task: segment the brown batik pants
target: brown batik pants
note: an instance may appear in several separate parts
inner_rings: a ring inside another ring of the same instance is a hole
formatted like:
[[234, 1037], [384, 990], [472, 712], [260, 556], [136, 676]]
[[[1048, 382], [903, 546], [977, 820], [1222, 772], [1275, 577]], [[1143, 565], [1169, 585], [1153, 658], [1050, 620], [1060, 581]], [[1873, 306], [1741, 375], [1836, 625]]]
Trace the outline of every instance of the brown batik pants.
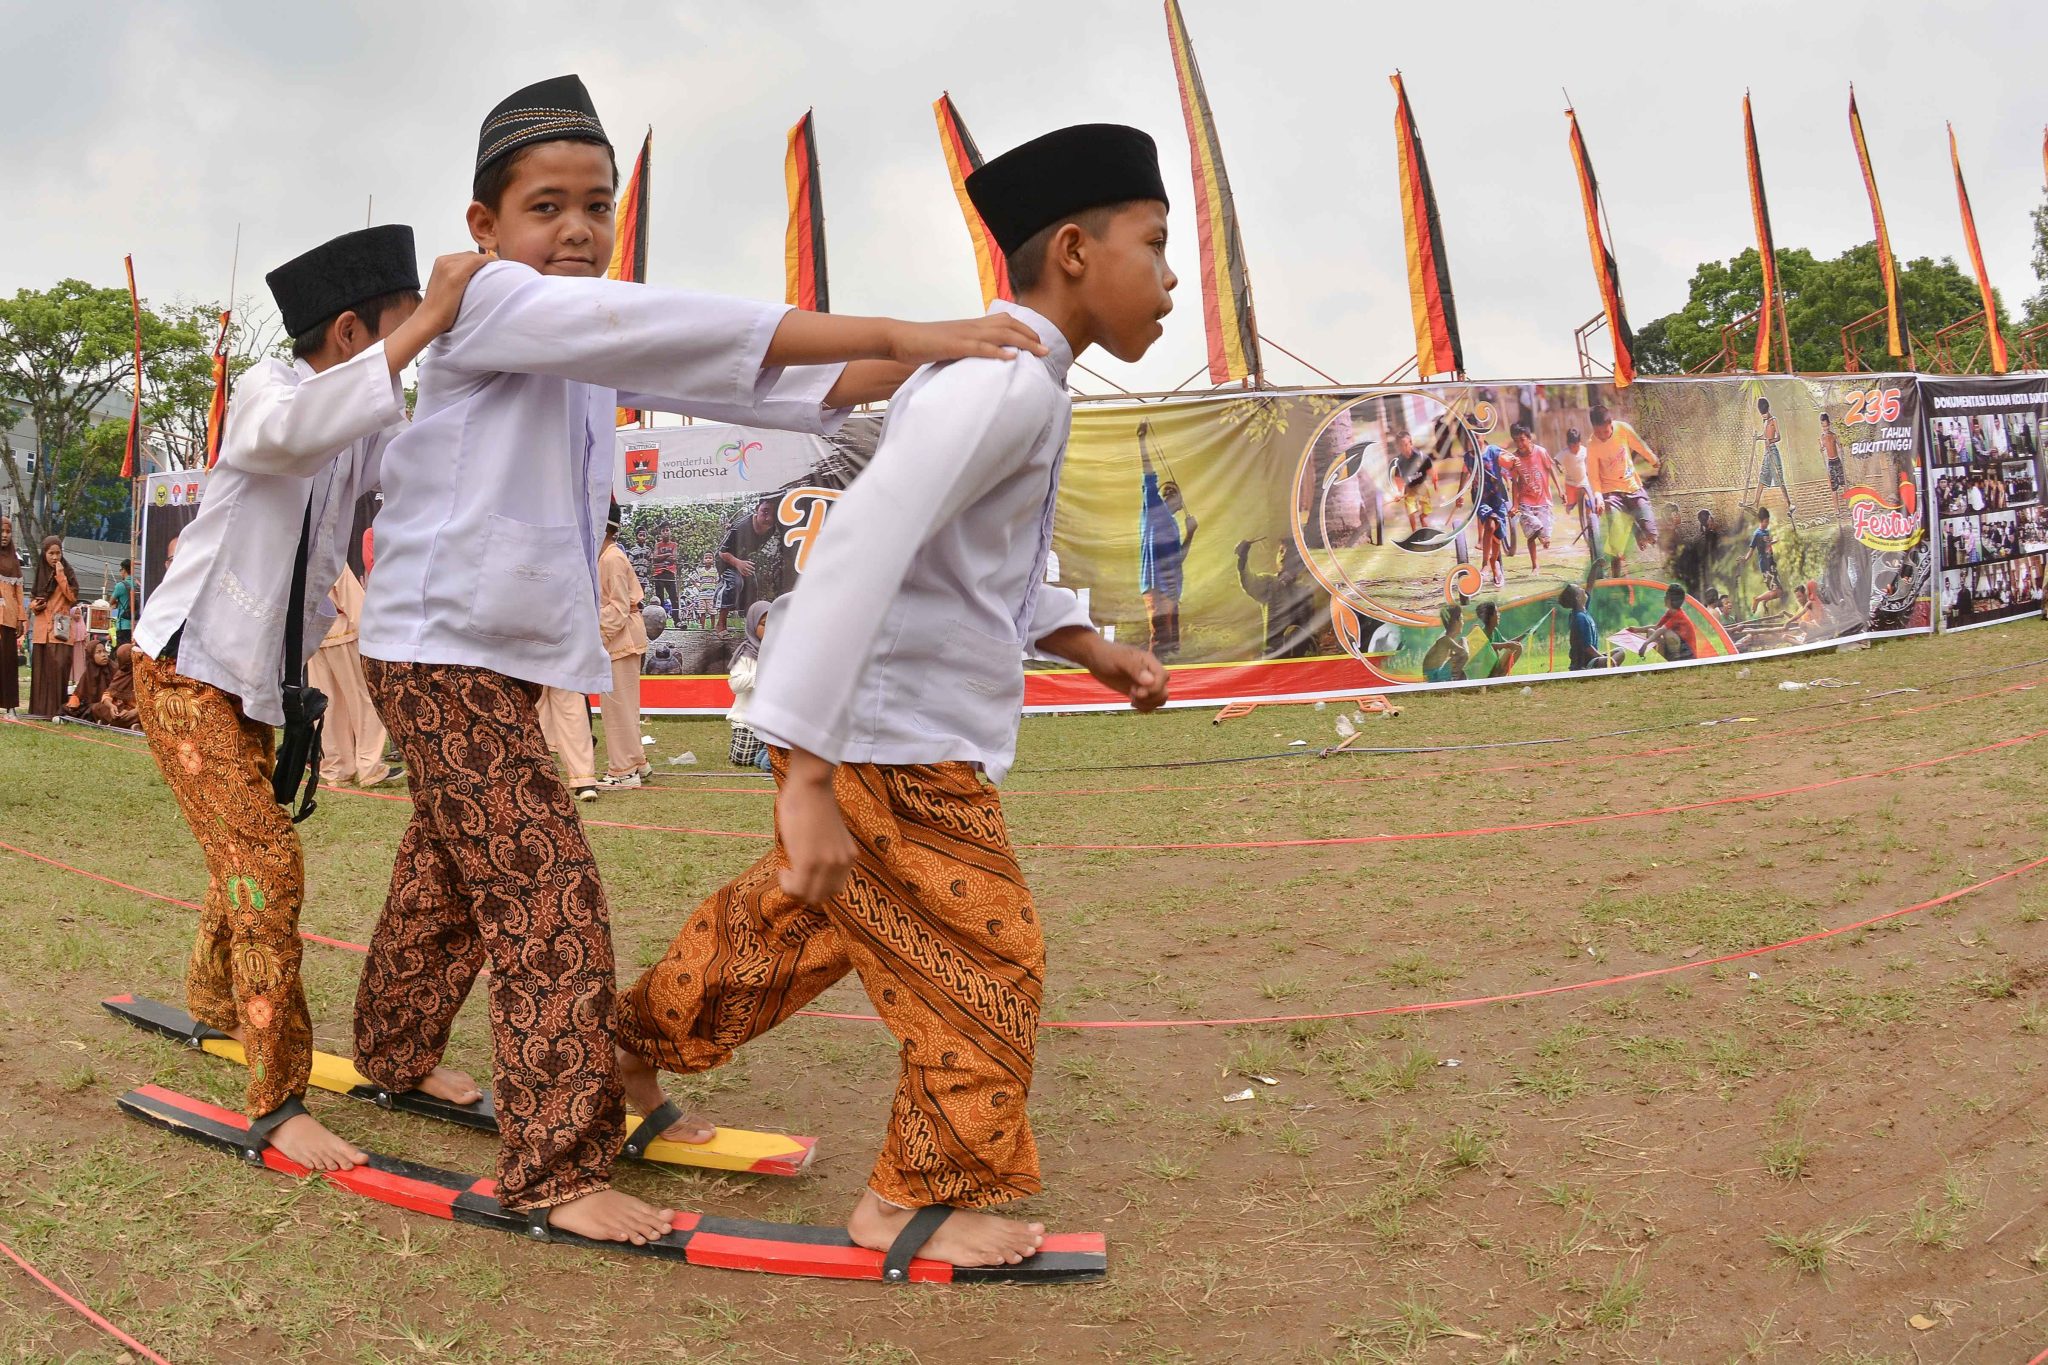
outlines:
[[[620, 1013], [620, 1043], [671, 1072], [693, 1073], [719, 1065], [741, 1044], [777, 1025], [852, 969], [900, 1045], [901, 1068], [886, 1142], [869, 1179], [874, 1193], [898, 1206], [999, 1204], [1040, 1191], [1037, 1151], [1024, 1108], [1031, 1080], [1044, 967], [1043, 936], [1008, 839], [998, 798], [966, 763], [929, 766], [840, 765], [834, 792], [859, 851], [844, 893], [819, 909], [795, 903], [780, 887], [781, 844], [701, 904], [659, 962], [628, 991]], [[785, 772], [784, 755], [773, 756], [778, 782]]]
[[298, 921], [304, 885], [300, 843], [290, 818], [273, 797], [274, 731], [244, 715], [238, 699], [136, 651], [133, 670], [140, 723], [152, 753], [204, 855], [210, 877], [187, 975], [187, 1006], [195, 1020], [220, 1030], [240, 1028], [250, 1070], [244, 1103], [251, 1117], [263, 1117], [306, 1090], [312, 1058], [312, 1032], [302, 984]]
[[501, 1133], [497, 1197], [512, 1210], [557, 1205], [604, 1188], [624, 1135], [624, 1109], [613, 1049], [616, 979], [607, 908], [594, 859], [542, 733], [536, 707], [541, 688], [481, 668], [365, 660], [366, 675], [381, 717], [400, 748], [410, 777], [413, 813], [399, 846], [386, 904], [373, 934], [355, 1008], [357, 1067], [377, 1084], [396, 1091], [416, 1087], [440, 1061], [454, 1018], [487, 958], [495, 1101]]

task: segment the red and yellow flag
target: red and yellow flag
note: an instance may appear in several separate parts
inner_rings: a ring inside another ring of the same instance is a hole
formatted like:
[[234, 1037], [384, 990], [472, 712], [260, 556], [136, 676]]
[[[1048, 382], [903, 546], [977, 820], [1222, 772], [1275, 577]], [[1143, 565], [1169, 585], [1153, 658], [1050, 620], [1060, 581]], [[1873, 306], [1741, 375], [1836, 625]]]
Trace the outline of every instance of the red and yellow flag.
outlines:
[[971, 238], [984, 308], [997, 299], [1009, 300], [1013, 297], [1005, 256], [966, 192], [966, 176], [983, 166], [983, 158], [947, 92], [943, 92], [932, 106], [952, 186]]
[[1873, 216], [1878, 265], [1885, 297], [1888, 355], [1900, 358], [1904, 353], [1898, 296], [1897, 266], [1890, 244], [1884, 214], [1852, 85], [1849, 104], [1849, 122]]
[[2003, 374], [2008, 370], [2007, 352], [1998, 324], [1995, 299], [1984, 260], [1961, 167], [1955, 135], [1951, 124], [1947, 129], [1961, 217], [1969, 253], [1978, 284], [1984, 312], [1984, 323], [1994, 373]]
[[786, 302], [795, 308], [828, 313], [829, 308], [823, 210], [812, 111], [808, 111], [789, 131], [784, 169], [789, 205], [785, 244]]
[[1614, 349], [1613, 381], [1617, 388], [1628, 386], [1634, 379], [1633, 336], [1627, 324], [1617, 268], [1603, 223], [1604, 212], [1596, 179], [1574, 111], [1568, 107], [1569, 145], [1579, 182], [1592, 260]]
[[1743, 110], [1746, 164], [1752, 210], [1762, 274], [1761, 298], [1753, 368], [1758, 374], [1770, 371], [1774, 320], [1776, 316], [1778, 292], [1774, 242], [1761, 170], [1749, 93], [1745, 91]]
[[230, 332], [231, 310], [223, 310], [219, 316], [219, 329], [212, 355], [211, 372], [214, 387], [207, 418], [205, 467], [211, 469], [217, 463], [223, 438], [229, 395], [228, 354]]
[[1399, 183], [1419, 375], [1424, 378], [1443, 373], [1463, 374], [1464, 364], [1453, 295], [1437, 205], [1422, 146], [1405, 93], [1402, 76], [1397, 72], [1390, 79], [1396, 94], [1395, 127]]
[[1166, 19], [1191, 154], [1210, 379], [1218, 384], [1262, 375], [1262, 362], [1248, 276], [1234, 205], [1211, 110], [1177, 0], [1165, 0]]
[[134, 323], [133, 398], [121, 478], [132, 479], [137, 475], [142, 440], [140, 417], [144, 372], [142, 315], [133, 267], [132, 254], [123, 258], [130, 293]]
[[[647, 132], [624, 189], [614, 208], [615, 241], [606, 276], [610, 279], [631, 282], [646, 282], [650, 218], [649, 211], [651, 126]], [[634, 425], [641, 416], [636, 409], [617, 408], [616, 426]]]

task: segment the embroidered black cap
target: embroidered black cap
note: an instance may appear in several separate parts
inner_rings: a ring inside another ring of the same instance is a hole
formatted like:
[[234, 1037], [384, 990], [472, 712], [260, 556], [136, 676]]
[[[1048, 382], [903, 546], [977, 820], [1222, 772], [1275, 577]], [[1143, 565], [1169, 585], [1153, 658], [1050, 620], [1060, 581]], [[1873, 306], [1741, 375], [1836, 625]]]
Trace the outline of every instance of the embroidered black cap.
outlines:
[[1167, 201], [1153, 138], [1139, 129], [1113, 124], [1083, 124], [1059, 129], [1019, 146], [991, 160], [966, 178], [969, 197], [1006, 254], [1016, 251], [1038, 231], [1085, 209], [1135, 200]]
[[571, 73], [532, 84], [503, 99], [487, 116], [480, 131], [475, 168], [476, 173], [520, 148], [547, 141], [570, 140], [612, 146], [602, 126], [588, 92], [579, 77]]
[[408, 226], [389, 223], [343, 234], [277, 267], [265, 276], [288, 336], [296, 338], [354, 306], [386, 294], [420, 289], [413, 229]]

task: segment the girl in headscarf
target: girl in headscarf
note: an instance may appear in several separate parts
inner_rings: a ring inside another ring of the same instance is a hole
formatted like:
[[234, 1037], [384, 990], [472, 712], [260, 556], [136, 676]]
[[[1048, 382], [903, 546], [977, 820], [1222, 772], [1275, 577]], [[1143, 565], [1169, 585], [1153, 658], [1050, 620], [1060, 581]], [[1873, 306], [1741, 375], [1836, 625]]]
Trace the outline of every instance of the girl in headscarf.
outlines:
[[99, 723], [120, 728], [137, 729], [138, 712], [135, 700], [132, 664], [134, 647], [131, 643], [124, 643], [114, 651], [112, 667], [105, 691], [93, 706], [89, 718]]
[[[30, 714], [47, 719], [57, 717], [63, 711], [71, 665], [70, 612], [78, 600], [78, 579], [63, 555], [61, 538], [53, 535], [43, 539], [29, 606], [33, 618]], [[60, 628], [67, 637], [61, 641], [57, 638]]]
[[86, 661], [75, 690], [66, 704], [66, 714], [90, 720], [92, 712], [107, 691], [113, 671], [111, 654], [107, 641], [103, 639], [93, 639], [87, 647]]
[[13, 716], [20, 706], [18, 640], [27, 619], [23, 593], [22, 567], [10, 518], [0, 517], [0, 716]]

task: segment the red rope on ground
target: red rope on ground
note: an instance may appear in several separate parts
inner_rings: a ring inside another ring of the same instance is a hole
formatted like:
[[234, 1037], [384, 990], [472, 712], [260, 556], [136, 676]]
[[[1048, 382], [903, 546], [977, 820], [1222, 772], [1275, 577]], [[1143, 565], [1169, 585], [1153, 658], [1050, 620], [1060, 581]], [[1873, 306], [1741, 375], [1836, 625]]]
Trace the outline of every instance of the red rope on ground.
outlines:
[[[145, 897], [196, 911], [204, 910], [202, 906], [192, 902], [116, 880], [1, 841], [0, 850]], [[366, 946], [301, 930], [299, 935], [308, 941], [359, 952], [367, 952]]]
[[2044, 1365], [2044, 1362], [2048, 1362], [2048, 1349], [2043, 1349], [2040, 1353], [2033, 1357], [2026, 1365]]
[[95, 1327], [155, 1365], [171, 1365], [163, 1357], [121, 1329], [43, 1274], [5, 1242], [0, 1240], [0, 1251], [49, 1292]]
[[[1440, 1011], [1524, 1000], [1621, 984], [1714, 966], [1777, 952], [1858, 930], [1884, 921], [1943, 905], [2048, 865], [2047, 855], [1941, 896], [1879, 914], [1857, 922], [1710, 959], [1684, 962], [1590, 981], [1478, 997], [1373, 1007], [1359, 1010], [1292, 1015], [1176, 1020], [1083, 1020], [1041, 1021], [1042, 1028], [1074, 1030], [1151, 1030], [1309, 1022]], [[108, 879], [1, 842], [0, 849], [126, 889], [144, 896], [186, 906], [191, 903]], [[797, 1012], [798, 1017], [873, 1023], [883, 1022], [876, 1015], [807, 1010]], [[366, 945], [302, 932], [302, 937], [324, 945], [366, 954]]]
[[1646, 809], [1498, 826], [1469, 827], [1464, 829], [1302, 839], [1120, 844], [1028, 843], [1018, 847], [1037, 850], [1129, 852], [1134, 851], [1190, 851], [1349, 846], [1531, 832], [1690, 812], [1717, 807], [1757, 802], [1818, 791], [1931, 767], [1963, 758], [2027, 743], [2048, 734], [2045, 730], [1938, 757], [1876, 771], [1774, 790]]
[[[1691, 812], [1705, 809], [1782, 798], [1919, 770], [1971, 756], [2027, 743], [2048, 734], [2045, 730], [1938, 757], [1871, 772], [1767, 791], [1735, 795], [1688, 803], [1508, 825], [1354, 836], [1269, 840], [1139, 843], [1081, 843], [1035, 842], [1016, 845], [1024, 850], [1130, 852], [1249, 850], [1309, 847], [1337, 847], [1532, 832]], [[590, 819], [583, 822], [590, 827], [711, 837], [770, 840], [772, 833], [741, 832]]]
[[[2047, 865], [2047, 855], [1941, 896], [1844, 925], [1772, 944], [1711, 958], [1668, 965], [1589, 981], [1470, 998], [1381, 1006], [1357, 1010], [1294, 1015], [1184, 1020], [1082, 1021], [1044, 1021], [1044, 1028], [1104, 1030], [1149, 1030], [1332, 1021], [1388, 1015], [1436, 1012], [1492, 1004], [1507, 1003], [1619, 985], [1725, 964], [1774, 953], [1866, 928], [1881, 922], [1946, 904]], [[881, 1023], [879, 1016], [801, 1011], [807, 1017]]]

